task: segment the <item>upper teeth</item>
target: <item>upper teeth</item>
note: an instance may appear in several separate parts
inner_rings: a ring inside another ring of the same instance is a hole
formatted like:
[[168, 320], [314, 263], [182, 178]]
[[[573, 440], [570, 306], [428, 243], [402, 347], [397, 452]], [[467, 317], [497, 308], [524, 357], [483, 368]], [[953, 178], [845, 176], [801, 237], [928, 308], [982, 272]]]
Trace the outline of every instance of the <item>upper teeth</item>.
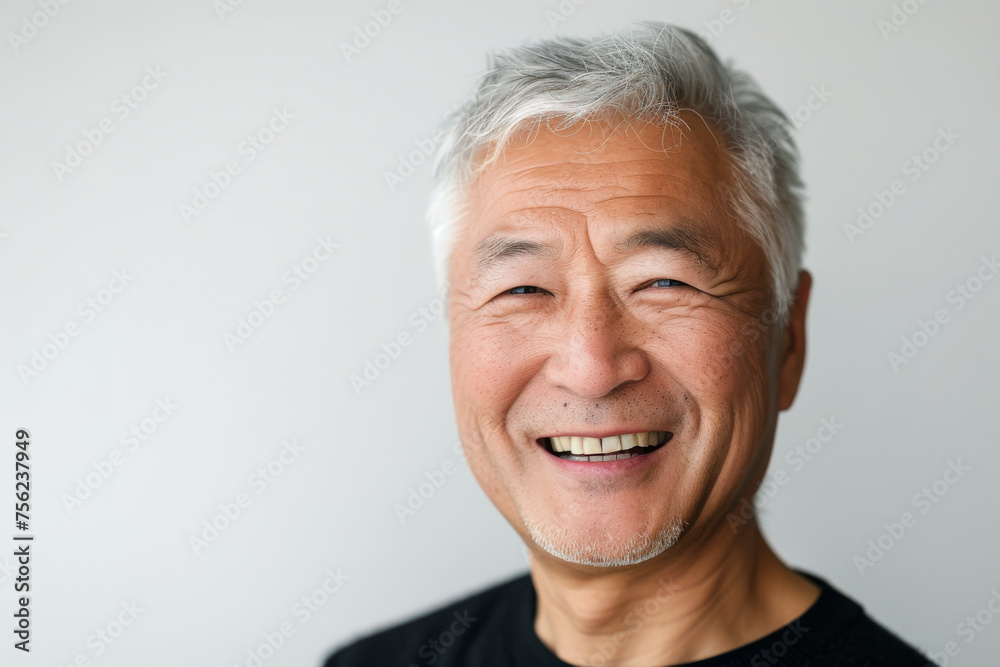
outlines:
[[652, 447], [665, 440], [666, 432], [662, 431], [652, 431], [615, 435], [602, 438], [575, 436], [559, 436], [549, 437], [553, 452], [571, 452], [576, 455], [611, 453], [625, 451], [637, 447]]

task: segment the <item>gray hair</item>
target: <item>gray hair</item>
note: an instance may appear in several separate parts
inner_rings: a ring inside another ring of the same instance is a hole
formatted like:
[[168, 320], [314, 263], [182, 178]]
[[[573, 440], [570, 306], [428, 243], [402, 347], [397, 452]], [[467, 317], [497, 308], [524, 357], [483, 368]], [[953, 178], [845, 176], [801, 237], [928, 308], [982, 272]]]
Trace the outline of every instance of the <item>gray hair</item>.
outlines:
[[446, 116], [440, 130], [443, 136], [434, 161], [435, 182], [427, 213], [439, 290], [447, 296], [449, 282], [448, 265], [456, 234], [457, 222], [467, 210], [467, 188], [497, 156], [514, 134], [560, 118], [558, 129], [616, 114], [631, 119], [677, 125], [680, 109], [692, 109], [722, 133], [734, 168], [732, 182], [719, 187], [732, 215], [761, 246], [769, 263], [774, 300], [767, 324], [786, 322], [804, 251], [804, 221], [797, 149], [792, 138], [789, 119], [744, 72], [722, 63], [707, 43], [691, 31], [656, 21], [642, 21], [614, 34], [585, 39], [560, 36], [492, 53], [471, 97]]

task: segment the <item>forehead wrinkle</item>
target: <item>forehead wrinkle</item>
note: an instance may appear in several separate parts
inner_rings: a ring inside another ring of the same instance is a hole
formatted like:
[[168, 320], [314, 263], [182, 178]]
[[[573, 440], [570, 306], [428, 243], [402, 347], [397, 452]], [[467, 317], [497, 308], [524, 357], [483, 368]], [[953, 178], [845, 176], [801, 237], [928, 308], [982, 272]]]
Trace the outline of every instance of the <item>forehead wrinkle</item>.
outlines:
[[[576, 193], [592, 193], [585, 201], [574, 201], [572, 209], [582, 212], [590, 212], [603, 203], [621, 199], [644, 199], [658, 196], [632, 193], [653, 188], [661, 190], [681, 192], [697, 189], [699, 185], [717, 180], [705, 177], [700, 168], [688, 169], [666, 175], [660, 170], [635, 169], [623, 168], [621, 161], [609, 160], [607, 164], [584, 163], [588, 166], [607, 166], [600, 175], [601, 180], [594, 182], [594, 173], [567, 171], [564, 163], [555, 163], [544, 168], [532, 167], [521, 170], [520, 177], [494, 172], [486, 209], [503, 208], [509, 197], [514, 197], [538, 208], [559, 207], [568, 208], [562, 196]], [[671, 194], [657, 195], [672, 200], [681, 205], [693, 203]], [[539, 183], [538, 178], [550, 170], [556, 175]], [[662, 161], [653, 158], [640, 161], [662, 167]], [[582, 179], [586, 182], [579, 185], [572, 183]], [[529, 181], [523, 187], [518, 187], [525, 180]]]
[[488, 201], [480, 201], [480, 219], [488, 221], [494, 219], [498, 225], [512, 218], [519, 221], [528, 220], [536, 224], [559, 222], [564, 222], [569, 218], [580, 216], [585, 218], [597, 208], [592, 198], [582, 198], [573, 195], [582, 192], [593, 192], [597, 197], [605, 190], [613, 190], [608, 186], [558, 187], [536, 186], [494, 194]]
[[[537, 182], [540, 177], [549, 185], [549, 189], [574, 190], [584, 190], [602, 188], [635, 189], [627, 185], [622, 185], [623, 181], [648, 179], [686, 182], [690, 180], [688, 172], [694, 172], [695, 176], [703, 176], [701, 168], [689, 169], [667, 175], [663, 173], [663, 161], [658, 159], [615, 158], [611, 156], [608, 160], [585, 162], [562, 161], [557, 159], [549, 163], [531, 165], [513, 172], [498, 170], [491, 174], [494, 188], [505, 183], [518, 184], [526, 180], [534, 184], [524, 188], [511, 187], [505, 192], [521, 192], [538, 188]], [[574, 181], [586, 181], [580, 186], [574, 185]], [[594, 181], [595, 177], [603, 182]]]
[[[539, 151], [532, 151], [518, 158], [484, 170], [479, 176], [480, 181], [530, 178], [531, 172], [540, 172], [544, 174], [548, 172], [569, 172], [570, 176], [597, 170], [606, 172], [610, 169], [617, 173], [623, 163], [649, 164], [655, 166], [646, 173], [655, 174], [662, 173], [655, 167], [663, 164], [664, 157], [663, 153], [646, 150], [641, 155], [631, 155], [623, 159], [621, 156], [595, 154], [592, 159], [578, 160], [568, 159], [567, 155], [558, 150], [553, 150], [549, 147], [544, 147]], [[517, 162], [528, 163], [522, 166], [514, 166]]]

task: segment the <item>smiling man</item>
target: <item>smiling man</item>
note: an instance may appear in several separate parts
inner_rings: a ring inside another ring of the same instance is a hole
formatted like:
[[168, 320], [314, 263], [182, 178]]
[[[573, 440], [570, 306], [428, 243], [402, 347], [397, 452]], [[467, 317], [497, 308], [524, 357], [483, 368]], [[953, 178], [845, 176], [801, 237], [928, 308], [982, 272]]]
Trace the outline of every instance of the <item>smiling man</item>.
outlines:
[[927, 661], [821, 578], [787, 567], [768, 546], [754, 517], [741, 513], [762, 481], [773, 445], [779, 412], [792, 406], [803, 370], [810, 275], [801, 268], [803, 225], [795, 154], [786, 119], [749, 78], [721, 64], [705, 43], [686, 30], [646, 21], [614, 36], [546, 41], [496, 54], [472, 98], [448, 119], [438, 164], [439, 183], [429, 211], [441, 279], [448, 291], [453, 398], [468, 466], [488, 496], [524, 540], [531, 554], [531, 573], [356, 642], [328, 659], [328, 667], [494, 666], [837, 665], [923, 665]]

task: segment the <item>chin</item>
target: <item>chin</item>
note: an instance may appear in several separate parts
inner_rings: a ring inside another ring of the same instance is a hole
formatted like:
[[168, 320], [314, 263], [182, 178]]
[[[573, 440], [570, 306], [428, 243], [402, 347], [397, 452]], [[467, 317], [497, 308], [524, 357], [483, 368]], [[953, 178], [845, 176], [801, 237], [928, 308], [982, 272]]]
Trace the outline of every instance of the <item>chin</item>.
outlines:
[[556, 558], [569, 563], [599, 567], [620, 567], [634, 565], [657, 557], [675, 545], [684, 533], [685, 523], [678, 517], [672, 518], [654, 531], [637, 529], [633, 532], [625, 532], [623, 526], [617, 525], [611, 527], [595, 526], [574, 530], [545, 521], [535, 521], [523, 516], [521, 521], [528, 538], [539, 548]]

